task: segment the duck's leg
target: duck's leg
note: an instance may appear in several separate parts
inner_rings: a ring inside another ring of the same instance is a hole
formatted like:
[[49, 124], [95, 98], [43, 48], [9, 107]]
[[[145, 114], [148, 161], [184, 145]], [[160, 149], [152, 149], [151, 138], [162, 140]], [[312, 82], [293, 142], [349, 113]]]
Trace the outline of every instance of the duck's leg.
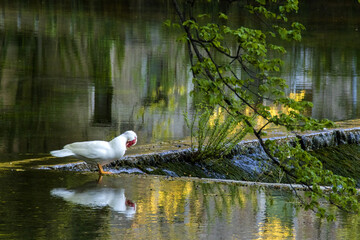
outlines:
[[97, 165], [99, 170], [99, 173], [100, 175], [111, 174], [111, 172], [107, 172], [103, 170], [102, 166], [98, 163]]
[[103, 176], [99, 174], [99, 176], [97, 180], [97, 182], [99, 185], [102, 181]]

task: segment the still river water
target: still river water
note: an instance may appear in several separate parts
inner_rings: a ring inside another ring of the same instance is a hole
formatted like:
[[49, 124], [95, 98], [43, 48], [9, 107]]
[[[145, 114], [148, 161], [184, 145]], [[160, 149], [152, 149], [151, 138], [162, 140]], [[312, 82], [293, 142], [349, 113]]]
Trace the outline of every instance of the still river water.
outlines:
[[170, 179], [155, 177], [129, 175], [104, 177], [100, 183], [96, 183], [96, 174], [39, 171], [6, 171], [0, 173], [1, 188], [0, 209], [1, 213], [0, 224], [0, 239], [87, 239], [182, 239], [280, 239], [360, 239], [359, 219], [339, 213], [337, 221], [329, 223], [318, 219], [313, 214], [296, 208], [291, 194], [283, 191], [245, 187], [232, 183], [224, 183], [204, 182], [200, 180]]
[[[189, 96], [192, 86], [185, 47], [175, 41], [178, 35], [163, 27], [162, 21], [174, 17], [171, 3], [167, 1], [126, 1], [94, 0], [37, 1], [1, 0], [0, 5], [0, 214], [0, 239], [357, 239], [359, 235], [359, 218], [339, 215], [336, 223], [321, 222], [310, 213], [305, 213], [295, 208], [291, 196], [283, 192], [268, 190], [257, 190], [230, 184], [208, 183], [192, 180], [175, 180], [138, 176], [113, 176], [104, 178], [100, 184], [96, 184], [96, 175], [90, 173], [54, 172], [11, 167], [11, 161], [46, 157], [48, 152], [70, 142], [97, 139], [109, 139], [123, 131], [133, 128], [139, 135], [139, 145], [164, 141], [182, 139], [190, 135], [182, 116], [183, 111], [193, 112], [194, 100]], [[360, 96], [358, 96], [360, 67], [360, 7], [353, 1], [305, 1], [300, 8], [299, 20], [307, 27], [302, 43], [287, 46], [288, 53], [281, 73], [290, 87], [288, 94], [295, 98], [312, 101], [315, 107], [308, 113], [317, 118], [328, 118], [336, 121], [360, 118]]]

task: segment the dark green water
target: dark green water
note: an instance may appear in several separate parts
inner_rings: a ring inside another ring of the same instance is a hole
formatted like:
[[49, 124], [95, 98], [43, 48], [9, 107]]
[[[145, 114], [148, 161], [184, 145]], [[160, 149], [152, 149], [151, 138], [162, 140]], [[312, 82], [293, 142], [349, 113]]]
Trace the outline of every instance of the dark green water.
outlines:
[[[69, 1], [12, 1], [2, 0], [0, 4], [0, 151], [6, 153], [46, 153], [69, 142], [96, 139], [109, 139], [128, 129], [134, 129], [140, 137], [139, 144], [181, 139], [189, 135], [182, 116], [183, 111], [191, 113], [194, 108], [194, 100], [189, 96], [192, 86], [185, 46], [175, 41], [179, 34], [164, 27], [163, 20], [176, 18], [170, 1], [85, 1], [81, 0]], [[354, 2], [322, 1], [306, 1], [301, 4], [298, 17], [307, 28], [301, 43], [286, 45], [288, 52], [281, 75], [288, 80], [289, 89], [288, 94], [297, 99], [304, 99], [314, 102], [314, 107], [308, 114], [318, 118], [328, 118], [335, 120], [358, 119], [360, 114], [358, 86], [360, 47], [360, 6]], [[231, 8], [228, 15], [236, 15], [236, 10]], [[247, 20], [239, 17], [239, 24]]]
[[[259, 191], [239, 186], [180, 180], [166, 180], [153, 177], [129, 176], [111, 176], [96, 184], [97, 175], [88, 173], [62, 172], [31, 170], [37, 159], [46, 160], [49, 150], [57, 149], [70, 142], [98, 139], [109, 139], [126, 130], [133, 129], [139, 134], [139, 145], [184, 138], [190, 135], [182, 116], [183, 111], [193, 112], [195, 100], [189, 96], [192, 86], [186, 49], [175, 41], [178, 35], [163, 27], [162, 21], [174, 17], [171, 3], [167, 1], [133, 1], [87, 0], [39, 1], [1, 0], [0, 6], [0, 239], [355, 239], [359, 238], [359, 218], [339, 214], [337, 223], [320, 222], [310, 213], [297, 210], [289, 194], [276, 191]], [[308, 114], [314, 117], [336, 120], [358, 119], [360, 115], [358, 88], [360, 61], [360, 6], [354, 1], [305, 1], [301, 6], [298, 18], [307, 28], [301, 43], [287, 46], [288, 53], [281, 73], [290, 87], [288, 94], [295, 98], [313, 101], [315, 106]], [[135, 203], [137, 208], [121, 205], [125, 197]], [[32, 159], [18, 165], [15, 160]], [[232, 8], [229, 14], [237, 14]]]
[[294, 198], [287, 192], [283, 191], [245, 187], [232, 183], [221, 183], [203, 182], [199, 180], [187, 180], [125, 175], [104, 177], [100, 183], [96, 182], [97, 175], [65, 172], [41, 171], [18, 172], [14, 171], [1, 171], [0, 176], [1, 187], [0, 192], [0, 239], [157, 239], [296, 239], [356, 239], [360, 236], [359, 219], [339, 214], [337, 223], [329, 223], [319, 220], [311, 213], [297, 209]]

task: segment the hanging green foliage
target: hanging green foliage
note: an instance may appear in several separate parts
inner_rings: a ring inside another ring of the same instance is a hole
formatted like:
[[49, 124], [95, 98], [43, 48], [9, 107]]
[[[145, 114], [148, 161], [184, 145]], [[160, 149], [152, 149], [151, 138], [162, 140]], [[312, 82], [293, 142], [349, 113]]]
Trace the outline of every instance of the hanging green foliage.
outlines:
[[[278, 77], [283, 62], [280, 57], [287, 52], [282, 44], [286, 41], [301, 41], [301, 32], [306, 29], [300, 22], [291, 22], [291, 18], [298, 10], [298, 0], [279, 1], [275, 0], [225, 1], [207, 1], [197, 0], [183, 1], [180, 7], [178, 0], [173, 0], [174, 8], [179, 18], [179, 23], [166, 22], [167, 26], [182, 27], [183, 35], [178, 39], [188, 45], [190, 59], [192, 67], [193, 80], [195, 87], [194, 94], [200, 95], [206, 104], [213, 107], [219, 106], [236, 120], [238, 124], [250, 129], [274, 165], [280, 168], [287, 176], [290, 181], [302, 184], [309, 190], [307, 194], [308, 199], [304, 203], [305, 208], [317, 211], [319, 216], [331, 220], [335, 217], [325, 212], [320, 203], [320, 199], [325, 199], [344, 210], [352, 212], [359, 212], [358, 194], [354, 187], [354, 180], [334, 175], [331, 171], [324, 170], [319, 160], [306, 153], [298, 144], [294, 146], [287, 144], [280, 146], [263, 140], [264, 130], [268, 125], [282, 126], [292, 132], [308, 130], [316, 130], [335, 125], [330, 120], [317, 120], [305, 115], [306, 110], [312, 107], [311, 103], [304, 101], [299, 101], [287, 96], [284, 91], [288, 88], [285, 79]], [[240, 16], [245, 20], [238, 24], [235, 18]], [[222, 9], [217, 11], [213, 9]]]

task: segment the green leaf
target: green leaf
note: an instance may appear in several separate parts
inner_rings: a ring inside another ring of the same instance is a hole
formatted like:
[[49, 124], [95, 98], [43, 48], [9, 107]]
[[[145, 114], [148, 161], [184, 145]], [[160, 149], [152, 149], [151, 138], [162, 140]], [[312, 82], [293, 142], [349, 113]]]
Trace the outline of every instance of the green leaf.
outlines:
[[198, 17], [198, 18], [202, 19], [200, 18], [210, 18], [210, 15], [208, 14], [199, 14]]
[[225, 14], [221, 12], [219, 14], [219, 18], [221, 19], [228, 20], [228, 16]]
[[165, 26], [170, 27], [172, 22], [170, 21], [172, 20], [167, 19], [169, 20], [164, 21], [163, 23]]

